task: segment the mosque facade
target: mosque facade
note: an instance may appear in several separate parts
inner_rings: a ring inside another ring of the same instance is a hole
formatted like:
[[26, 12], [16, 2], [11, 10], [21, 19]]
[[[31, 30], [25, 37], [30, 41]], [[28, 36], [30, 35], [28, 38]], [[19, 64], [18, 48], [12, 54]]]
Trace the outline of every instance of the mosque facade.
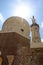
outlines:
[[[40, 28], [38, 24], [37, 24], [35, 19], [33, 15], [32, 19], [32, 23], [30, 26], [29, 24], [26, 20], [20, 17], [11, 17], [7, 19], [4, 23], [2, 27], [2, 30], [0, 32], [0, 65], [43, 65], [43, 43], [41, 41], [40, 32]], [[32, 32], [32, 36], [30, 39], [30, 32]], [[32, 42], [31, 40], [32, 38]]]

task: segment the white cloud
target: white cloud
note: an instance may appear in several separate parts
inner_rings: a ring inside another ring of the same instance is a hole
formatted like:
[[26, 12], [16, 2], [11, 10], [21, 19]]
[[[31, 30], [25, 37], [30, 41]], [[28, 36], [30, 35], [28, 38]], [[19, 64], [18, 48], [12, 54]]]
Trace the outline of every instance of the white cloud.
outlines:
[[43, 21], [41, 24], [41, 28], [43, 28]]
[[0, 15], [0, 23], [2, 24], [4, 22], [4, 18], [1, 12]]
[[43, 42], [43, 39], [41, 39], [41, 42]]

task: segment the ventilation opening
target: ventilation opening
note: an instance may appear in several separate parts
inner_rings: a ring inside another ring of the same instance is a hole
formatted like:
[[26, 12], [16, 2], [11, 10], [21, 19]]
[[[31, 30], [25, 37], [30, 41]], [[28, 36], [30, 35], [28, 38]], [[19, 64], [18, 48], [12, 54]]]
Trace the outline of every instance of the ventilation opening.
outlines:
[[21, 29], [22, 32], [24, 32], [24, 29]]

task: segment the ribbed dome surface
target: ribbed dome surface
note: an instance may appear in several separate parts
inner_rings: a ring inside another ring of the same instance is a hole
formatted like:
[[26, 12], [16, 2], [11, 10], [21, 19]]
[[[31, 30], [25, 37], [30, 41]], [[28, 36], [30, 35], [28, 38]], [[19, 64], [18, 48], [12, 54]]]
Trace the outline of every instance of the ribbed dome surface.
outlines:
[[14, 16], [15, 17], [11, 17], [6, 20], [3, 25], [2, 30], [4, 32], [15, 32], [27, 38], [29, 38], [30, 31], [30, 27], [27, 21], [24, 19], [23, 18]]

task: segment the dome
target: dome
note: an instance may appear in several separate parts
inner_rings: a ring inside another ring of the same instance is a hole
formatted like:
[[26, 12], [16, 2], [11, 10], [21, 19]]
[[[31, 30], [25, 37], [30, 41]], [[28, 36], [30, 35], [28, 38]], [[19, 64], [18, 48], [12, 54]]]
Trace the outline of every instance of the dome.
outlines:
[[6, 33], [7, 32], [15, 32], [27, 38], [29, 38], [30, 28], [28, 22], [24, 19], [20, 17], [18, 17], [14, 16], [16, 17], [11, 17], [7, 19], [4, 23], [2, 27], [2, 31]]

